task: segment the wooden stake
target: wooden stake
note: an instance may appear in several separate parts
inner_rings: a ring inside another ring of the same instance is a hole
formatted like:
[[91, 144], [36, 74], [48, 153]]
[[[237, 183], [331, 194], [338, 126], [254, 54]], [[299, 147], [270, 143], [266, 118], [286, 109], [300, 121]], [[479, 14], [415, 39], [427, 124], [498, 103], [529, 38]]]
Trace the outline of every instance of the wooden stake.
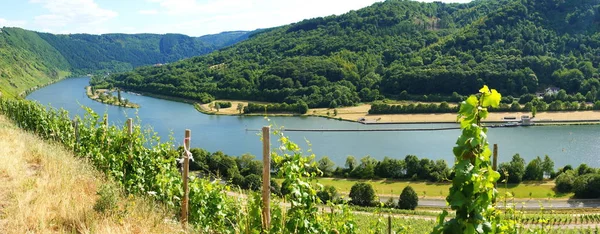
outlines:
[[391, 215], [388, 215], [388, 234], [392, 234], [392, 228]]
[[493, 170], [497, 171], [497, 162], [498, 152], [498, 148], [497, 144], [494, 144], [493, 149]]
[[74, 150], [76, 151], [78, 150], [79, 140], [79, 123], [78, 125], [79, 121], [77, 119], [73, 119], [74, 131], [76, 141], [75, 143]]
[[129, 159], [130, 164], [132, 160], [132, 153], [131, 151], [133, 147], [133, 141], [132, 137], [133, 133], [133, 122], [132, 118], [128, 118], [126, 123], [127, 125], [127, 129], [130, 143], [129, 144], [129, 152], [130, 150]]
[[[184, 196], [183, 196], [181, 216], [182, 216], [181, 221], [184, 226], [184, 228], [187, 224], [188, 218], [188, 213], [189, 191], [188, 183], [189, 165], [189, 157], [186, 152], [184, 156], [183, 171], [183, 180]], [[190, 144], [191, 130], [187, 129], [185, 131], [184, 146], [186, 150], [189, 150]]]
[[131, 135], [133, 134], [133, 125], [132, 120], [133, 122], [132, 118], [128, 118], [127, 120], [128, 134]]
[[270, 167], [270, 127], [262, 127], [263, 147], [263, 181], [262, 192], [263, 208], [262, 212], [263, 220], [263, 230], [268, 231], [270, 227]]

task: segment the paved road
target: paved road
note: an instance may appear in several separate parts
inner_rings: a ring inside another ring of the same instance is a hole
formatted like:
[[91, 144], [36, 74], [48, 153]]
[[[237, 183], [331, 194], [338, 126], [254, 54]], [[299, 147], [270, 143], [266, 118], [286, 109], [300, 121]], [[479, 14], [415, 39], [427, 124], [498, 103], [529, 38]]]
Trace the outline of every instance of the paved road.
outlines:
[[[532, 199], [520, 199], [514, 201], [515, 207], [519, 209], [538, 209], [543, 206], [546, 209], [560, 209], [583, 208], [600, 208], [600, 199]], [[442, 199], [430, 198], [419, 198], [419, 207], [438, 207], [440, 208], [447, 207], [446, 201]], [[381, 202], [386, 202], [391, 198], [389, 197], [380, 197]], [[501, 199], [499, 202], [498, 200], [499, 207], [504, 207], [504, 203]], [[507, 199], [507, 206], [511, 206], [513, 202]], [[398, 197], [393, 197], [397, 201]]]

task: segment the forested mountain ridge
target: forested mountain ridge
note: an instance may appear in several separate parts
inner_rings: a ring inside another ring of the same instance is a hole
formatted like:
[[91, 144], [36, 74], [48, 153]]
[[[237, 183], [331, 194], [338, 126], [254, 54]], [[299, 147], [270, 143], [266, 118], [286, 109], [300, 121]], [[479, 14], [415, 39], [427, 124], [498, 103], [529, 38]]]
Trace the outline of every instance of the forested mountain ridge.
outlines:
[[70, 75], [83, 75], [91, 73], [100, 74], [129, 71], [136, 67], [146, 65], [170, 63], [178, 60], [208, 53], [246, 39], [252, 32], [243, 31], [227, 32], [199, 37], [191, 37], [179, 34], [108, 34], [98, 35], [80, 34], [58, 35], [47, 33], [42, 33], [16, 28], [3, 27], [0, 33], [0, 83], [0, 92], [11, 97], [16, 96], [24, 90]]
[[21, 92], [29, 88], [49, 82], [69, 75], [70, 66], [66, 59], [53, 47], [34, 32], [16, 28], [2, 28], [0, 31], [0, 90], [2, 96], [15, 97]]
[[218, 98], [242, 99], [293, 103], [301, 100], [312, 107], [329, 107], [352, 105], [361, 101], [371, 101], [384, 97], [395, 97], [405, 90], [412, 95], [449, 95], [455, 92], [466, 94], [486, 83], [509, 95], [518, 95], [535, 92], [549, 86], [557, 86], [573, 93], [591, 91], [596, 97], [599, 86], [598, 74], [600, 35], [598, 31], [600, 3], [596, 0], [480, 0], [465, 4], [424, 3], [409, 1], [390, 0], [338, 16], [321, 17], [262, 31], [251, 36], [249, 40], [210, 54], [181, 61], [157, 68], [143, 67], [131, 72], [111, 76], [107, 81], [113, 85], [131, 89], [168, 95], [199, 99], [208, 93]]

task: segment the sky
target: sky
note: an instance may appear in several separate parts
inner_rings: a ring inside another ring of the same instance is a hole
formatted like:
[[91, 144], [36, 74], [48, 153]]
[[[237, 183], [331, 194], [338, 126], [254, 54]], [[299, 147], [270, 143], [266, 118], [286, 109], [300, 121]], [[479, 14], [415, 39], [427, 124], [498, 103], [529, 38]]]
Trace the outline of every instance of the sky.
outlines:
[[[224, 31], [247, 30], [272, 27], [296, 22], [310, 18], [332, 15], [338, 15], [365, 7], [382, 0], [0, 0], [0, 27], [19, 27], [31, 30], [61, 34], [78, 33], [100, 34], [107, 33], [178, 33], [194, 36], [219, 33]], [[468, 2], [471, 0], [438, 0], [444, 2]], [[434, 0], [420, 0], [428, 3]]]

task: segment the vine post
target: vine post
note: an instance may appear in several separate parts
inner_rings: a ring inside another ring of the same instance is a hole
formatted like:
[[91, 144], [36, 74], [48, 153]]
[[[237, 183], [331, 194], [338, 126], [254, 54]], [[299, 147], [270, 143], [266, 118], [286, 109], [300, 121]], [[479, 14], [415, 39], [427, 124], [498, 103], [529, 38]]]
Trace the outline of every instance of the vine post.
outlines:
[[103, 125], [105, 129], [108, 129], [108, 114], [105, 114], [103, 120]]
[[74, 151], [78, 152], [79, 140], [79, 123], [78, 119], [74, 118], [72, 121], [74, 128], [75, 139]]
[[388, 221], [387, 219], [388, 223], [388, 234], [392, 234], [392, 221], [391, 216], [392, 215], [388, 214]]
[[497, 167], [498, 151], [498, 146], [499, 145], [495, 144], [493, 146], [493, 170], [497, 171]]
[[263, 177], [262, 194], [263, 208], [262, 206], [263, 226], [263, 230], [269, 230], [270, 226], [270, 160], [271, 162], [270, 155], [270, 127], [266, 126], [262, 128], [263, 152]]
[[129, 158], [128, 158], [130, 163], [131, 163], [132, 157], [132, 153], [131, 151], [133, 147], [133, 137], [132, 139], [133, 131], [133, 120], [132, 118], [128, 118], [126, 123], [127, 125], [127, 132], [129, 139], [129, 152], [130, 150]]
[[185, 228], [186, 224], [187, 226], [188, 216], [189, 191], [188, 183], [189, 177], [189, 170], [189, 154], [190, 144], [191, 130], [187, 129], [185, 131], [184, 146], [183, 169], [182, 168], [183, 174], [183, 189], [184, 193], [182, 203], [181, 217], [181, 221]]

